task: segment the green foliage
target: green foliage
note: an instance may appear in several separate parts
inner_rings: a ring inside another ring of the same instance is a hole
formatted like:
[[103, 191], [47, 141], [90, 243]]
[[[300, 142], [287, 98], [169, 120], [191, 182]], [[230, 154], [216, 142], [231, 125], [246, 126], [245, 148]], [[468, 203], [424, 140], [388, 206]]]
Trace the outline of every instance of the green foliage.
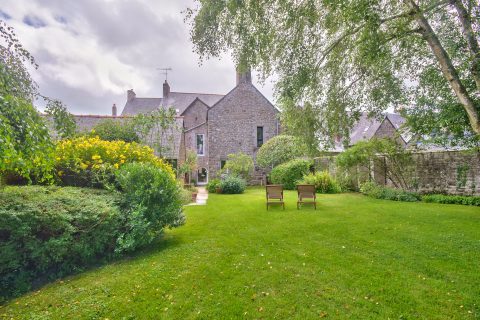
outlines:
[[180, 191], [180, 196], [181, 202], [184, 206], [185, 205], [192, 203], [192, 190], [183, 188], [181, 188]]
[[137, 134], [133, 125], [133, 120], [120, 118], [118, 120], [108, 119], [101, 122], [96, 125], [93, 129], [93, 134], [99, 136], [103, 140], [110, 141], [114, 141], [119, 140], [127, 142], [135, 142], [139, 143], [140, 139]]
[[329, 175], [328, 171], [322, 171], [320, 172], [310, 173], [304, 176], [300, 183], [303, 184], [308, 184], [315, 185], [317, 193], [325, 193], [329, 194], [338, 193], [342, 191], [340, 186], [334, 178]]
[[175, 142], [175, 132], [182, 129], [177, 126], [176, 119], [176, 114], [175, 109], [171, 108], [167, 109], [159, 108], [154, 111], [147, 114], [139, 114], [133, 118], [133, 126], [135, 131], [138, 135], [142, 143], [147, 144], [153, 148], [158, 156], [168, 158], [168, 156], [176, 147]]
[[[276, 90], [282, 110], [282, 124], [289, 134], [301, 136], [311, 149], [316, 149], [320, 138], [322, 146], [332, 145], [338, 135], [347, 141], [351, 127], [361, 111], [378, 115], [392, 106], [405, 105], [404, 113], [409, 119], [410, 128], [420, 135], [433, 133], [447, 140], [453, 136], [465, 141], [472, 136], [478, 145], [478, 129], [474, 129], [467, 116], [465, 100], [471, 100], [477, 107], [471, 112], [479, 117], [480, 63], [478, 48], [480, 6], [478, 0], [469, 2], [464, 14], [458, 14], [458, 7], [465, 6], [461, 1], [437, 2], [392, 1], [379, 3], [375, 1], [344, 1], [340, 4], [334, 1], [231, 1], [201, 0], [196, 8], [187, 10], [187, 19], [191, 24], [191, 37], [196, 51], [202, 60], [220, 56], [225, 52], [230, 52], [235, 63], [244, 68], [251, 66], [257, 69], [263, 79], [275, 74], [278, 79]], [[451, 76], [445, 75], [439, 65], [449, 59], [452, 63], [451, 67], [461, 81], [453, 81]], [[468, 98], [462, 99], [453, 94], [456, 87], [463, 87]], [[421, 17], [434, 28], [432, 33], [419, 25]], [[439, 40], [433, 52], [429, 38], [433, 36]], [[436, 56], [442, 49], [447, 55], [446, 59]], [[469, 33], [463, 21], [473, 25]]]
[[298, 182], [302, 180], [303, 177], [309, 173], [311, 168], [313, 164], [312, 161], [304, 159], [295, 159], [288, 162], [279, 165], [272, 169], [269, 176], [269, 180], [274, 184], [282, 184], [286, 190], [294, 190]]
[[105, 191], [90, 189], [47, 187], [31, 186], [33, 187], [6, 187], [0, 194], [0, 301], [8, 296], [20, 294], [29, 290], [33, 281], [39, 283], [75, 272], [90, 264], [97, 263], [104, 258], [112, 255], [122, 222], [121, 214], [116, 204], [118, 200], [116, 195]]
[[180, 175], [186, 174], [187, 173], [190, 180], [188, 183], [192, 183], [191, 175], [192, 171], [197, 170], [198, 166], [198, 160], [197, 153], [194, 151], [196, 150], [188, 149], [186, 151], [186, 156], [185, 160], [180, 167], [178, 171]]
[[49, 182], [52, 180], [53, 154], [53, 145], [51, 141], [47, 127], [31, 103], [10, 95], [5, 96], [0, 96], [0, 175], [9, 175], [20, 176], [30, 181], [43, 182]]
[[292, 136], [286, 135], [279, 135], [270, 139], [265, 143], [261, 146], [257, 153], [256, 158], [258, 166], [265, 168], [272, 168], [280, 164], [302, 156], [305, 154], [305, 148], [297, 138]]
[[221, 181], [219, 185], [221, 189], [223, 194], [240, 194], [244, 192], [246, 187], [246, 181], [242, 178], [238, 176], [232, 175], [230, 175]]
[[217, 188], [220, 187], [221, 181], [220, 179], [214, 179], [209, 181], [206, 187], [208, 192], [211, 193], [215, 193]]
[[28, 67], [39, 68], [33, 57], [22, 45], [17, 38], [12, 27], [8, 26], [4, 21], [0, 20], [0, 96], [13, 96], [23, 100], [31, 102], [38, 94], [37, 85], [29, 74]]
[[414, 165], [411, 153], [396, 141], [388, 138], [382, 139], [375, 138], [367, 141], [360, 141], [337, 156], [336, 163], [340, 170], [349, 170], [356, 167], [362, 167], [369, 175], [369, 180], [373, 179], [370, 176], [373, 162], [376, 161], [376, 165], [383, 168], [387, 178], [393, 183], [396, 188], [410, 190], [414, 188]]
[[53, 123], [53, 128], [60, 139], [65, 139], [74, 137], [76, 133], [76, 123], [74, 117], [67, 110], [63, 103], [57, 100], [47, 99], [47, 104], [45, 112], [52, 117]]
[[409, 192], [405, 191], [378, 185], [373, 182], [366, 182], [361, 185], [360, 190], [362, 193], [373, 198], [380, 199], [399, 201], [414, 202], [419, 201], [421, 198], [419, 194], [414, 192]]
[[476, 206], [480, 206], [480, 196], [465, 196], [453, 195], [431, 194], [421, 196], [423, 201], [429, 203], [455, 204], [464, 205]]
[[224, 167], [224, 171], [226, 171], [232, 175], [237, 175], [242, 178], [246, 180], [253, 174], [254, 166], [253, 160], [250, 156], [240, 152], [233, 154], [228, 154], [226, 163]]
[[170, 171], [155, 166], [147, 163], [131, 163], [124, 166], [116, 172], [116, 180], [120, 190], [123, 194], [121, 204], [122, 209], [126, 214], [126, 226], [118, 240], [116, 252], [128, 251], [132, 251], [139, 247], [149, 244], [160, 236], [166, 227], [170, 228], [179, 226], [183, 224], [185, 219], [182, 210], [182, 203], [180, 187]]

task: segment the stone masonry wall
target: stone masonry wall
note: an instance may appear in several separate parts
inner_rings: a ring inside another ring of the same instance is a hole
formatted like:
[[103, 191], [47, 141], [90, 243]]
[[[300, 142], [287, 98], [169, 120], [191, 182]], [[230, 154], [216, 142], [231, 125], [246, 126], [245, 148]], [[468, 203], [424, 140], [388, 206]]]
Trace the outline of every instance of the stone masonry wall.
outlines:
[[[263, 126], [264, 134], [264, 143], [274, 136], [278, 134], [278, 110], [274, 108], [262, 94], [251, 83], [241, 83], [219, 102], [208, 111], [208, 126], [209, 166], [210, 178], [213, 178], [215, 174], [220, 168], [221, 161], [227, 159], [228, 154], [242, 152], [253, 157], [254, 159], [258, 150], [256, 138], [257, 132], [257, 126]], [[261, 173], [257, 171], [259, 177]]]
[[[416, 188], [419, 193], [442, 193], [462, 195], [480, 195], [480, 153], [468, 151], [433, 151], [431, 152], [417, 152], [413, 154], [414, 170], [413, 174], [416, 181]], [[385, 165], [388, 165], [382, 157], [372, 163], [372, 167], [371, 174], [376, 183], [385, 185], [392, 186], [391, 181], [388, 181], [385, 176]], [[335, 166], [335, 156], [316, 158], [316, 170], [328, 170], [334, 177], [336, 173]]]
[[[209, 149], [207, 126], [206, 122], [207, 120], [207, 114], [208, 106], [201, 101], [197, 100], [183, 113], [184, 119], [184, 128], [185, 150], [192, 150], [196, 151], [196, 134], [204, 134], [204, 156], [197, 156], [198, 169], [205, 168], [208, 170], [208, 159]], [[192, 172], [192, 178], [198, 181], [198, 177], [197, 172]]]

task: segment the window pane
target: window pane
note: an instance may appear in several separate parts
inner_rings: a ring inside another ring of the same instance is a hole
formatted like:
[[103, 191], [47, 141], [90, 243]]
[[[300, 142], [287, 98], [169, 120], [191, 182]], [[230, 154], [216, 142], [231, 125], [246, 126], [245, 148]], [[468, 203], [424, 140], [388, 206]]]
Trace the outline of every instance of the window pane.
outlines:
[[204, 153], [204, 136], [201, 134], [200, 134], [196, 136], [196, 140], [197, 152], [198, 155], [203, 155]]
[[257, 127], [257, 147], [261, 147], [263, 144], [263, 127]]

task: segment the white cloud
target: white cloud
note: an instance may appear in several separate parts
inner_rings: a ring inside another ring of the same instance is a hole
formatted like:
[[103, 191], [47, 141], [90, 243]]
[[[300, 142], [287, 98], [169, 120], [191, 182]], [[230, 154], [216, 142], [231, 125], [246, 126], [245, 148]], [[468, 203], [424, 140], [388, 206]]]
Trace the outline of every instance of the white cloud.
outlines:
[[[149, 0], [128, 1], [124, 0], [93, 0], [71, 1], [41, 0], [15, 0], [2, 4], [2, 11], [12, 17], [7, 22], [14, 27], [21, 42], [33, 54], [41, 68], [33, 73], [43, 94], [62, 100], [73, 113], [105, 114], [109, 113], [112, 102], [121, 107], [125, 104], [126, 89], [134, 88], [138, 96], [161, 96], [163, 77], [157, 69], [159, 67], [172, 67], [174, 71], [169, 74], [169, 82], [173, 91], [227, 93], [235, 84], [234, 65], [227, 56], [220, 60], [207, 61], [202, 66], [198, 65], [198, 57], [193, 53], [182, 11], [194, 2], [193, 0], [163, 1]], [[272, 85], [268, 82], [264, 88], [258, 87], [268, 98], [272, 99]], [[32, 22], [30, 26], [23, 21], [28, 16]]]

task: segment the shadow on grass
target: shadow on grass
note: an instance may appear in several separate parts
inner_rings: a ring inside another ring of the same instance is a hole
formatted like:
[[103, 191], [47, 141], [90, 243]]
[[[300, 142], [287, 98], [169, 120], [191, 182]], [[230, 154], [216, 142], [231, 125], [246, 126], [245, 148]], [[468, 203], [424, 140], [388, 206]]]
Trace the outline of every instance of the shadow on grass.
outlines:
[[155, 254], [166, 249], [174, 248], [180, 245], [182, 243], [181, 238], [170, 235], [166, 236], [164, 232], [162, 236], [147, 246], [140, 249], [134, 252], [105, 258], [100, 258], [97, 263], [87, 265], [79, 266], [76, 271], [61, 275], [58, 276], [54, 274], [47, 274], [40, 276], [33, 281], [29, 290], [20, 292], [10, 296], [0, 296], [0, 306], [2, 306], [14, 299], [34, 291], [40, 290], [45, 286], [59, 280], [74, 277], [82, 273], [93, 272], [108, 265], [113, 264], [119, 265], [139, 259], [143, 259], [153, 254]]

